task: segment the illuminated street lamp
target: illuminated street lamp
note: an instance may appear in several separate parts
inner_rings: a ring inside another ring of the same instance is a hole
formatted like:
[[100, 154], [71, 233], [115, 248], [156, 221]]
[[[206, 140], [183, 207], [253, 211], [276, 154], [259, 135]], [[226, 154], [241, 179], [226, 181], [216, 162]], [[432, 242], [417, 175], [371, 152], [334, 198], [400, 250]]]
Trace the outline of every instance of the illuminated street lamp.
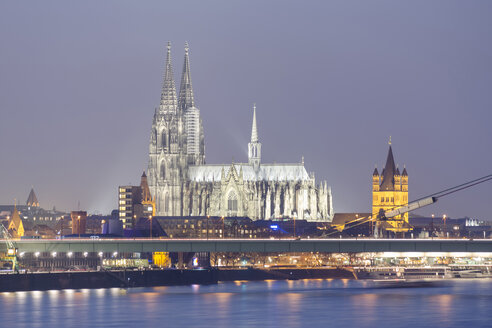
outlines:
[[221, 219], [222, 221], [222, 229], [223, 227], [222, 232], [222, 237], [224, 240], [225, 236], [225, 218], [223, 215]]
[[296, 215], [293, 215], [293, 228], [294, 240], [296, 237]]
[[78, 236], [80, 240], [80, 220], [81, 218], [79, 214], [78, 219]]
[[448, 237], [448, 234], [446, 230], [447, 230], [446, 227], [446, 218], [447, 218], [446, 214], [443, 214], [444, 228], [444, 230], [446, 233]]
[[150, 225], [150, 238], [153, 238], [152, 233], [152, 215], [149, 215]]

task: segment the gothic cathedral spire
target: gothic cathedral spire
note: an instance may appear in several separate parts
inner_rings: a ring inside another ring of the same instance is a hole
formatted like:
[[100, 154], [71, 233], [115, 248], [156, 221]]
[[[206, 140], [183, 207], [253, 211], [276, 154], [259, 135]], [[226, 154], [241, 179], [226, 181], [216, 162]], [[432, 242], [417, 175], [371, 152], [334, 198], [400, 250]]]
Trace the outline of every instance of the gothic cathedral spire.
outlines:
[[194, 95], [192, 86], [190, 65], [189, 60], [189, 47], [187, 41], [185, 44], [185, 52], [183, 68], [180, 87], [179, 96], [179, 107], [181, 111], [185, 111], [191, 107], [195, 107], [194, 99]]
[[176, 90], [171, 60], [171, 44], [172, 43], [168, 42], [167, 49], [167, 53], [166, 64], [163, 83], [162, 91], [161, 95], [160, 108], [159, 108], [161, 112], [176, 112], [177, 106], [177, 101]]
[[253, 109], [253, 117], [252, 128], [251, 139], [251, 143], [257, 143], [258, 141], [258, 137], [256, 119], [256, 104], [254, 104]]
[[253, 109], [253, 119], [252, 126], [251, 141], [248, 145], [248, 154], [249, 164], [254, 166], [255, 170], [259, 167], [261, 159], [261, 144], [258, 140], [257, 126], [256, 121], [256, 104], [254, 104]]

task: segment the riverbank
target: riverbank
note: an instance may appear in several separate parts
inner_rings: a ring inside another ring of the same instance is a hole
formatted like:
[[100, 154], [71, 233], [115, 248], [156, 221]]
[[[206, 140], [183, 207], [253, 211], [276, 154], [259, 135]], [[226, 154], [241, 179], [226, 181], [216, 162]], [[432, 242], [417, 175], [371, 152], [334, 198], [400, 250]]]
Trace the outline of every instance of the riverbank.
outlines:
[[67, 272], [45, 272], [10, 274], [0, 274], [0, 292], [28, 291], [39, 290], [79, 289], [94, 288], [109, 288], [118, 287], [122, 288], [139, 287], [169, 286], [199, 284], [201, 285], [216, 284], [220, 281], [228, 281], [245, 280], [249, 281], [272, 280], [286, 280], [330, 278], [345, 278], [350, 279], [354, 278], [353, 273], [347, 270], [334, 268], [278, 269], [256, 269], [252, 268], [242, 269], [221, 269], [212, 268], [208, 269], [184, 270], [167, 269], [163, 270], [123, 271], [124, 270], [102, 271]]

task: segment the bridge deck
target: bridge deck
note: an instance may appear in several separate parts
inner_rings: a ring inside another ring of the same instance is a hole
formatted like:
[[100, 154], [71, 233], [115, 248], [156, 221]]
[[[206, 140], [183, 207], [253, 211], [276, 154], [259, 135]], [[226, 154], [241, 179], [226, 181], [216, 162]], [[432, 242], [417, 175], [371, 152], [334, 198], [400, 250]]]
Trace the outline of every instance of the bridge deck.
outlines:
[[[16, 240], [15, 242], [20, 252], [152, 252], [156, 251], [169, 252], [277, 252], [281, 253], [290, 252], [324, 252], [328, 253], [363, 252], [486, 252], [492, 253], [492, 240], [488, 239], [478, 240], [454, 239], [313, 239], [294, 240], [290, 239], [273, 240], [269, 239], [213, 239], [208, 240], [200, 239], [77, 239], [47, 240], [39, 239], [37, 240]], [[0, 240], [0, 251], [5, 251], [7, 245]]]

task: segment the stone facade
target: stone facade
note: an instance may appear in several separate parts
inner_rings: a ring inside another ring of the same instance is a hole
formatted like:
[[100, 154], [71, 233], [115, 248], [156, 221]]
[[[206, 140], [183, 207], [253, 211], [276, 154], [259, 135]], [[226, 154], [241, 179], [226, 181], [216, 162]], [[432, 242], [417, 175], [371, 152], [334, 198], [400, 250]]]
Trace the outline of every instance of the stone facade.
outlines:
[[204, 135], [200, 112], [195, 105], [191, 80], [188, 44], [185, 48], [185, 57], [179, 99], [176, 91], [171, 61], [170, 43], [168, 44], [165, 74], [160, 105], [155, 111], [152, 125], [149, 149], [148, 179], [150, 191], [154, 196], [157, 216], [247, 216], [254, 220], [276, 218], [288, 218], [305, 219], [311, 221], [330, 221], [333, 214], [331, 190], [325, 181], [316, 186], [314, 174], [309, 175], [304, 166], [304, 162], [291, 164], [261, 164], [261, 145], [259, 141], [256, 123], [256, 107], [254, 107], [251, 140], [248, 146], [248, 163], [238, 163], [209, 165], [205, 164]]
[[[408, 205], [408, 174], [405, 166], [401, 175], [399, 169], [395, 164], [390, 140], [388, 153], [386, 163], [380, 176], [377, 168], [374, 169], [372, 177], [372, 215], [374, 219], [382, 212], [389, 211], [404, 206]], [[411, 228], [408, 224], [408, 212], [385, 221], [385, 230], [396, 232], [408, 232]]]

